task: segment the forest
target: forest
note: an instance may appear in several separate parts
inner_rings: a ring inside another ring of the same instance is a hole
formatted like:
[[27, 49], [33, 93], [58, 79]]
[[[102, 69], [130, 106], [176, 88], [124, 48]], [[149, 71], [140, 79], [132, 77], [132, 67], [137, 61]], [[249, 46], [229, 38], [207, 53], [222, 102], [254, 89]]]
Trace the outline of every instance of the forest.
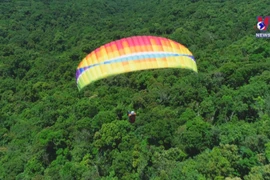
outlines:
[[[256, 33], [260, 32], [257, 28], [257, 16], [269, 17], [270, 0], [264, 0], [117, 0], [0, 0], [0, 7], [0, 179], [9, 180], [179, 180], [270, 180], [270, 38], [255, 38]], [[198, 73], [183, 69], [157, 69], [120, 74], [99, 80], [78, 91], [75, 76], [77, 66], [85, 56], [100, 46], [115, 40], [136, 35], [149, 35], [169, 38], [186, 46], [194, 55], [198, 69]], [[130, 124], [126, 113], [129, 109], [137, 112], [136, 123]], [[266, 32], [270, 32], [270, 24]]]

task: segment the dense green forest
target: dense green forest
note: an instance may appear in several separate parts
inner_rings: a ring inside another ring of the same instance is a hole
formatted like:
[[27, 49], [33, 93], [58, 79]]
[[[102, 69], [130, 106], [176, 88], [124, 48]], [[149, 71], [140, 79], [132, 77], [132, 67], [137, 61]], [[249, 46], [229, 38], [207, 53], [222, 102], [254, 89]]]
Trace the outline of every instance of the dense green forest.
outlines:
[[[257, 21], [256, 17], [269, 15], [269, 0], [144, 0], [20, 0], [0, 0], [0, 166], [0, 179], [35, 180], [53, 180], [57, 179], [70, 180], [130, 180], [134, 179], [153, 180], [203, 180], [207, 179], [224, 180], [257, 180], [270, 179], [270, 39], [255, 38]], [[198, 74], [182, 69], [168, 69], [141, 71], [118, 75], [97, 81], [79, 92], [76, 86], [75, 73], [79, 62], [91, 51], [108, 42], [133, 35], [153, 35], [166, 37], [181, 43], [188, 47], [195, 57], [198, 68]], [[135, 110], [137, 114], [136, 123], [130, 124], [127, 119], [126, 110]]]

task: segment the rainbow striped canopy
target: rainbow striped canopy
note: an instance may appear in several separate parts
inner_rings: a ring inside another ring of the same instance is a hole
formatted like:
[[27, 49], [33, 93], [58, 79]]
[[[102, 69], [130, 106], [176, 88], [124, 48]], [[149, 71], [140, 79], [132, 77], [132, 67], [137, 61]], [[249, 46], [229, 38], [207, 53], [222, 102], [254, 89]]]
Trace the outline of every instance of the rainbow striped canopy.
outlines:
[[80, 63], [77, 68], [76, 75], [77, 85], [79, 90], [80, 90], [89, 84], [95, 81], [109, 76], [135, 71], [151, 69], [166, 68], [183, 68], [190, 69], [197, 72], [197, 66], [194, 58], [191, 52], [184, 46], [172, 40], [166, 38], [153, 36], [134, 36], [125, 38], [111, 42], [100, 47], [93, 51], [84, 58]]

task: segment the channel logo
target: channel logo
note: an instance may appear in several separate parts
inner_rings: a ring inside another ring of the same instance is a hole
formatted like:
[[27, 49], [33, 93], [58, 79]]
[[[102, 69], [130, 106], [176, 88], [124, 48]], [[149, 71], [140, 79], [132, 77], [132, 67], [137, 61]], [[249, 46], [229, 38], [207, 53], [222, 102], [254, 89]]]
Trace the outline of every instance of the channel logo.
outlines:
[[257, 28], [260, 32], [261, 33], [256, 33], [256, 37], [259, 38], [270, 38], [270, 33], [264, 33], [267, 31], [269, 23], [270, 23], [270, 16], [262, 17], [263, 16], [258, 16], [257, 19]]

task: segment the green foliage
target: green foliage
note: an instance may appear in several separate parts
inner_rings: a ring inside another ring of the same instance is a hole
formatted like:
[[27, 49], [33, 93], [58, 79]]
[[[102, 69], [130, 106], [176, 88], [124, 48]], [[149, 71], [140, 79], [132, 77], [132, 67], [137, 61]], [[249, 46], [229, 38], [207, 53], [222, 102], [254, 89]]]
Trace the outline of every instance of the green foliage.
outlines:
[[[269, 179], [270, 145], [270, 40], [255, 38], [256, 16], [267, 16], [268, 11], [263, 0], [255, 1], [249, 0], [243, 1], [159, 0], [121, 0], [77, 0], [61, 2], [57, 1], [13, 1], [1, 1], [0, 6], [1, 15], [0, 28], [0, 179], [66, 179], [105, 180], [132, 179], [171, 180], [240, 179]], [[135, 72], [114, 76], [95, 82], [78, 93], [74, 76], [77, 65], [87, 54], [102, 45], [114, 40], [135, 35], [155, 35], [169, 38], [187, 46], [194, 55], [198, 66], [198, 75], [188, 70], [164, 69]], [[137, 114], [136, 123], [130, 124], [125, 113], [129, 110], [135, 110]]]
[[261, 180], [270, 179], [270, 175], [269, 173], [270, 169], [270, 165], [267, 165], [263, 166], [258, 166], [252, 167], [251, 171], [250, 172], [247, 176], [244, 177], [245, 180], [249, 180], [256, 179]]

